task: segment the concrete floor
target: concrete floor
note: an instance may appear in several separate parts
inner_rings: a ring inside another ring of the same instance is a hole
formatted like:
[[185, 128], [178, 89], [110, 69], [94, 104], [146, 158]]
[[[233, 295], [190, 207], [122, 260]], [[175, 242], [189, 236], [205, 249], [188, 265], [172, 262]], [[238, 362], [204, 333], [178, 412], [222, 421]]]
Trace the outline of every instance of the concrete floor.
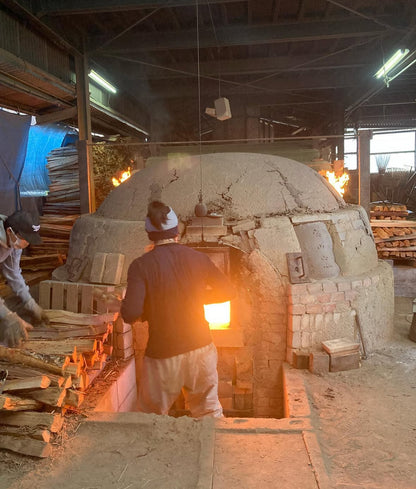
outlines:
[[322, 461], [318, 444], [307, 419], [298, 424], [292, 420], [284, 419], [280, 420], [262, 419], [226, 419], [216, 422], [214, 449], [214, 461], [212, 473], [212, 486], [208, 484], [207, 489], [258, 489], [274, 489], [278, 487], [289, 489], [323, 489], [327, 480]]

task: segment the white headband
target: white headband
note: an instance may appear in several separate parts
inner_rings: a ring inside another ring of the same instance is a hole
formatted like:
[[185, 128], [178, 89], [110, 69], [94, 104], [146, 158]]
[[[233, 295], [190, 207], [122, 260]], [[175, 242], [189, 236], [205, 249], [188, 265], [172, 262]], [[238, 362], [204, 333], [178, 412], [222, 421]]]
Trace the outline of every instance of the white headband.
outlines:
[[171, 209], [167, 216], [166, 222], [161, 224], [161, 229], [159, 229], [154, 226], [153, 225], [148, 217], [146, 217], [145, 224], [145, 230], [148, 232], [158, 232], [170, 230], [178, 225], [178, 219], [174, 211]]

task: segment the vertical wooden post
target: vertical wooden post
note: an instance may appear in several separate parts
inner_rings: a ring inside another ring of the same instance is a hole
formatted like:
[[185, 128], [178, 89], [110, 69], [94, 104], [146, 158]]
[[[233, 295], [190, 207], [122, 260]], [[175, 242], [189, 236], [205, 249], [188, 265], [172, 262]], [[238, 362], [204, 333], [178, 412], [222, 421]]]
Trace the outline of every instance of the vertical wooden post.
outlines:
[[246, 109], [246, 113], [245, 117], [246, 117], [245, 125], [246, 125], [245, 129], [246, 133], [245, 135], [246, 139], [256, 139], [261, 137], [260, 131], [259, 114], [259, 110], [257, 107], [247, 106]]
[[369, 216], [370, 209], [371, 183], [370, 176], [371, 178], [370, 169], [370, 141], [372, 137], [372, 131], [368, 130], [364, 130], [358, 132], [358, 183], [359, 197], [358, 202], [366, 211]]
[[337, 153], [336, 151], [335, 159], [340, 160], [344, 160], [344, 128], [345, 130], [344, 123], [344, 105], [337, 105], [335, 111], [336, 109], [335, 116], [335, 130], [337, 135], [341, 135], [341, 137], [336, 139]]
[[85, 140], [79, 140], [77, 145], [78, 149], [79, 173], [80, 195], [80, 200], [81, 214], [95, 212], [95, 192], [93, 175], [92, 154], [91, 145]]
[[95, 195], [91, 145], [92, 141], [91, 134], [91, 124], [90, 107], [87, 57], [84, 55], [81, 57], [76, 57], [76, 76], [77, 98], [78, 124], [79, 132], [78, 153], [79, 169], [80, 199], [81, 213], [91, 213], [95, 211]]

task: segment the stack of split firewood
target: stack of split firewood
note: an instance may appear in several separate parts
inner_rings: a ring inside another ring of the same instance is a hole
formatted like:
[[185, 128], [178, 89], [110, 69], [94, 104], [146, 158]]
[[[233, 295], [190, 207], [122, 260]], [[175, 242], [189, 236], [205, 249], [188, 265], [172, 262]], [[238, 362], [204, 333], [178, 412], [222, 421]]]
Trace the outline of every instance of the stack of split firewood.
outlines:
[[50, 152], [47, 157], [47, 167], [50, 180], [49, 192], [43, 210], [43, 214], [62, 215], [67, 215], [80, 214], [79, 168], [78, 159], [78, 153], [76, 148], [68, 146], [56, 149]]
[[[51, 151], [47, 157], [47, 167], [50, 180], [49, 190], [40, 220], [41, 227], [40, 232], [43, 242], [39, 245], [30, 247], [30, 257], [36, 257], [45, 268], [50, 264], [51, 271], [65, 261], [68, 253], [70, 234], [74, 223], [80, 214], [79, 174], [78, 153], [76, 147], [63, 147]], [[30, 260], [22, 260], [22, 270], [31, 265]], [[61, 263], [56, 264], [57, 260]]]
[[63, 423], [63, 415], [68, 410], [76, 410], [82, 403], [91, 383], [102, 370], [108, 357], [112, 352], [112, 337], [114, 314], [85, 314], [56, 310], [46, 310], [52, 324], [37, 328], [30, 332], [28, 339], [20, 349], [0, 346], [0, 447], [23, 454], [38, 457], [47, 457], [51, 452], [54, 435], [61, 430]]
[[408, 211], [406, 205], [399, 205], [395, 204], [385, 205], [380, 204], [372, 207], [370, 214], [370, 220], [379, 257], [386, 259], [416, 260], [416, 221], [410, 220]]
[[[39, 262], [40, 261], [46, 266], [47, 262], [52, 263], [58, 260], [62, 261], [66, 259], [68, 252], [70, 235], [74, 222], [80, 215], [70, 215], [66, 216], [56, 215], [45, 215], [40, 217], [40, 234], [42, 238], [42, 243], [39, 245], [30, 246], [30, 256], [32, 257], [36, 256]], [[27, 264], [23, 261], [22, 265], [23, 267]]]

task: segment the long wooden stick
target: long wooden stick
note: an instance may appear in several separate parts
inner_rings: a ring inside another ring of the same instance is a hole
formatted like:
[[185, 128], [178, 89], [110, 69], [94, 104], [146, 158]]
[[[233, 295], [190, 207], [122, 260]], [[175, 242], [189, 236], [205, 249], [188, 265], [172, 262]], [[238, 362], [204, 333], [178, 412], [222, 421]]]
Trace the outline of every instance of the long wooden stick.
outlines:
[[62, 375], [62, 368], [51, 364], [34, 357], [21, 351], [21, 350], [13, 348], [8, 348], [0, 345], [0, 360], [6, 360], [14, 364], [23, 364], [32, 367], [37, 368], [60, 375]]
[[370, 218], [370, 223], [371, 227], [416, 227], [416, 221], [400, 220], [371, 220]]
[[32, 398], [28, 399], [27, 398], [23, 398], [9, 394], [0, 394], [0, 411], [7, 411], [5, 410], [14, 411], [25, 411], [34, 410], [32, 411], [40, 410], [43, 406], [42, 402]]
[[74, 313], [70, 311], [50, 309], [44, 309], [45, 312], [52, 323], [65, 323], [75, 325], [80, 325], [84, 326], [91, 325], [99, 325], [103, 323], [107, 323], [112, 321], [115, 319], [116, 313], [92, 314]]

